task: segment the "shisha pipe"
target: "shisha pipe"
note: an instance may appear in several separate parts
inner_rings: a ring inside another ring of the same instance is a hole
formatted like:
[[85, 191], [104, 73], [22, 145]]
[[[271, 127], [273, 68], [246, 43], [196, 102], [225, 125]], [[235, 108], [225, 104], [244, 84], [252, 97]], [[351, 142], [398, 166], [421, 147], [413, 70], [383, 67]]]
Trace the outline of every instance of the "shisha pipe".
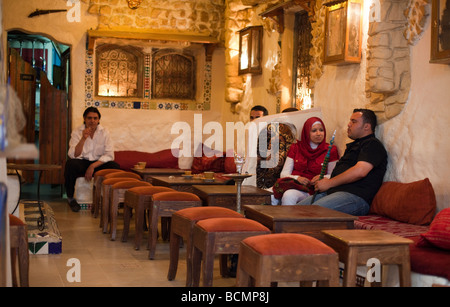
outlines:
[[[336, 130], [335, 130], [330, 141], [327, 153], [324, 159], [324, 161], [322, 165], [322, 168], [320, 173], [319, 180], [323, 179], [325, 174], [327, 170], [329, 160], [332, 147], [332, 145], [333, 145], [336, 132]], [[319, 191], [316, 191], [313, 196], [311, 202], [311, 204], [313, 204], [317, 194], [318, 194]]]

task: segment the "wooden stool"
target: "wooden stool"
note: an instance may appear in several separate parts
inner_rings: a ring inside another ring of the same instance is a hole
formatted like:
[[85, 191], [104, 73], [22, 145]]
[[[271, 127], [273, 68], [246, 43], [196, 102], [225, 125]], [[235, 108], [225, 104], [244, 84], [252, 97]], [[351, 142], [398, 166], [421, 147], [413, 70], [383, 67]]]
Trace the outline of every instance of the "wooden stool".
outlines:
[[96, 172], [95, 171], [94, 178], [93, 188], [92, 195], [93, 202], [92, 204], [91, 213], [93, 214], [94, 218], [97, 218], [100, 210], [101, 189], [101, 185], [104, 179], [104, 176], [111, 173], [119, 172], [123, 172], [123, 170], [117, 169], [104, 169]]
[[135, 246], [135, 250], [140, 250], [140, 244], [142, 240], [145, 223], [145, 211], [150, 209], [152, 201], [152, 196], [157, 193], [164, 192], [171, 192], [176, 191], [170, 188], [158, 186], [143, 186], [141, 187], [134, 187], [126, 191], [125, 190], [124, 205], [124, 228], [122, 236], [122, 242], [126, 242], [128, 238], [129, 229], [132, 210], [135, 209], [135, 240], [134, 238]]
[[131, 188], [135, 187], [148, 186], [152, 186], [151, 184], [145, 181], [122, 181], [117, 183], [116, 183], [111, 186], [110, 195], [110, 202], [109, 206], [110, 218], [110, 231], [111, 235], [110, 239], [113, 241], [116, 239], [117, 223], [118, 218], [119, 204], [124, 202], [125, 191]]
[[376, 230], [333, 230], [321, 231], [325, 234], [324, 242], [338, 252], [340, 261], [345, 265], [343, 285], [348, 287], [356, 285], [356, 270], [358, 265], [367, 265], [367, 261], [371, 258], [376, 258], [383, 264], [395, 264], [399, 266], [400, 282], [400, 286], [408, 287], [411, 286], [411, 280], [409, 246], [414, 241], [384, 231]]
[[269, 234], [270, 230], [266, 227], [256, 221], [244, 218], [212, 218], [199, 221], [194, 225], [192, 240], [193, 247], [192, 264], [192, 286], [199, 286], [201, 266], [203, 260], [203, 286], [209, 287], [212, 286], [213, 276], [214, 258], [216, 254], [238, 254], [240, 242], [244, 239], [253, 236], [265, 234]]
[[29, 260], [28, 241], [27, 226], [22, 220], [15, 216], [10, 214], [9, 216], [10, 234], [11, 262], [11, 267], [13, 287], [18, 287], [16, 264], [17, 258], [19, 259], [18, 264], [20, 283], [21, 287], [29, 287]]
[[306, 282], [319, 281], [321, 286], [324, 281], [330, 286], [335, 287], [339, 285], [339, 265], [337, 253], [332, 249], [317, 239], [307, 235], [290, 233], [278, 233], [268, 235], [256, 236], [248, 238], [242, 241], [240, 246], [237, 276], [237, 286], [241, 286], [246, 287], [250, 285], [251, 278], [253, 278], [256, 286], [270, 286], [272, 282], [282, 282], [299, 281], [302, 283]]
[[109, 207], [110, 201], [110, 191], [113, 184], [124, 181], [141, 181], [141, 180], [134, 178], [120, 177], [116, 177], [118, 178], [105, 178], [103, 182], [102, 181], [101, 192], [101, 214], [100, 225], [103, 229], [103, 233], [107, 233], [108, 229], [110, 212], [109, 211], [110, 205]]
[[158, 217], [164, 217], [171, 218], [173, 213], [186, 208], [202, 206], [202, 201], [198, 196], [192, 193], [175, 191], [176, 192], [163, 192], [152, 195], [152, 205], [149, 211], [149, 221], [150, 225], [148, 241], [149, 253], [149, 259], [154, 259], [156, 248]]
[[172, 214], [170, 237], [170, 262], [167, 280], [174, 280], [177, 272], [179, 255], [180, 239], [183, 239], [187, 246], [186, 251], [187, 272], [186, 273], [186, 286], [192, 286], [192, 235], [194, 226], [198, 221], [213, 218], [244, 218], [244, 216], [235, 211], [222, 207], [206, 206], [208, 207], [196, 207], [180, 210]]

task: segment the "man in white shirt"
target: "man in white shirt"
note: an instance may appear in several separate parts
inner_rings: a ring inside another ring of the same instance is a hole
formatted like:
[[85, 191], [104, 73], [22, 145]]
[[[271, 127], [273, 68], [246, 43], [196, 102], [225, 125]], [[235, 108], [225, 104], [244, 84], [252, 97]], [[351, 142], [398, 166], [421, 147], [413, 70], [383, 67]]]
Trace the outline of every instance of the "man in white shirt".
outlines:
[[84, 124], [78, 127], [72, 132], [69, 144], [68, 159], [65, 166], [65, 187], [69, 205], [73, 212], [77, 212], [81, 209], [74, 197], [74, 189], [77, 177], [84, 177], [88, 182], [92, 179], [95, 172], [102, 169], [117, 169], [121, 167], [114, 161], [114, 151], [113, 144], [107, 129], [100, 125], [100, 121], [101, 115], [97, 108], [93, 107], [88, 107], [83, 114]]

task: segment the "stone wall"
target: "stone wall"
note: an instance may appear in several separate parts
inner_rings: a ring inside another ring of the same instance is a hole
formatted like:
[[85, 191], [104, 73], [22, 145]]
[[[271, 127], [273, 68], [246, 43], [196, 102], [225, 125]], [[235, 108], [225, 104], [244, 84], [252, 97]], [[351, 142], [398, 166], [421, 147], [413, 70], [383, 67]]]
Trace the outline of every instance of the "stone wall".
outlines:
[[133, 10], [129, 8], [126, 0], [83, 0], [89, 3], [89, 13], [99, 15], [99, 21], [98, 29], [115, 29], [120, 28], [145, 29], [202, 33], [209, 33], [209, 35], [219, 39], [223, 39], [223, 24], [224, 0], [175, 0], [153, 1], [142, 1], [138, 9]]

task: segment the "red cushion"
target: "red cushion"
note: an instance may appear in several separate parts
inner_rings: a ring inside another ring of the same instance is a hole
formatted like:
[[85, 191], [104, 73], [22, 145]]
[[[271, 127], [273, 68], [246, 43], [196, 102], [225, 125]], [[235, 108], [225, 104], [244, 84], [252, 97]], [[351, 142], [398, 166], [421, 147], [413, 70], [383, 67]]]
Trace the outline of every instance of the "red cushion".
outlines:
[[115, 162], [117, 162], [123, 170], [129, 170], [135, 166], [138, 162], [146, 162], [146, 168], [178, 168], [178, 150], [175, 150], [175, 156], [170, 148], [153, 153], [146, 152], [125, 150], [126, 151], [115, 151]]
[[205, 207], [195, 207], [183, 209], [178, 211], [174, 213], [192, 221], [197, 221], [212, 218], [241, 218], [245, 217], [241, 214], [228, 208], [211, 206]]
[[197, 227], [198, 226], [209, 232], [233, 232], [256, 231], [264, 231], [271, 232], [268, 228], [257, 222], [256, 221], [244, 218], [212, 218], [210, 219], [202, 220], [197, 223]]
[[290, 255], [333, 254], [337, 253], [331, 248], [317, 239], [310, 236], [300, 234], [288, 233], [280, 233], [276, 234], [272, 234], [250, 237], [241, 241], [250, 247], [260, 254], [265, 255]]
[[200, 144], [197, 149], [195, 153], [191, 169], [194, 174], [201, 173], [205, 171], [220, 172], [224, 172], [225, 168], [225, 153], [215, 150], [213, 150], [204, 144]]
[[12, 226], [22, 226], [26, 224], [19, 218], [11, 214], [9, 214], [9, 225]]
[[439, 212], [431, 223], [429, 231], [421, 235], [421, 239], [418, 243], [418, 246], [427, 246], [429, 242], [433, 246], [446, 250], [450, 250], [450, 208], [446, 208]]
[[357, 229], [369, 229], [381, 230], [389, 232], [403, 237], [413, 237], [417, 236], [429, 230], [429, 226], [417, 225], [410, 224], [397, 221], [384, 217], [376, 215], [369, 215], [367, 216], [359, 216], [357, 220], [354, 221], [354, 227]]
[[410, 238], [417, 243], [415, 244], [410, 244], [411, 271], [422, 274], [438, 276], [443, 277], [450, 280], [450, 251], [448, 251], [432, 247], [418, 246], [417, 242], [421, 239], [419, 236], [414, 238]]
[[398, 221], [418, 225], [426, 225], [430, 223], [435, 215], [436, 205], [436, 200], [433, 188], [428, 178], [422, 180], [410, 183], [386, 182], [382, 185], [371, 204], [370, 213], [388, 217]]
[[138, 187], [135, 187], [131, 188], [128, 190], [129, 192], [141, 195], [152, 195], [156, 193], [166, 192], [171, 191], [175, 191], [172, 189], [167, 187], [157, 186], [142, 186]]
[[199, 197], [196, 195], [192, 193], [187, 192], [169, 191], [171, 192], [164, 192], [158, 193], [153, 195], [153, 200], [156, 201], [201, 201]]
[[232, 173], [236, 173], [236, 165], [234, 161], [234, 150], [232, 149], [230, 149], [226, 151], [226, 155], [224, 165], [224, 172], [228, 174]]

